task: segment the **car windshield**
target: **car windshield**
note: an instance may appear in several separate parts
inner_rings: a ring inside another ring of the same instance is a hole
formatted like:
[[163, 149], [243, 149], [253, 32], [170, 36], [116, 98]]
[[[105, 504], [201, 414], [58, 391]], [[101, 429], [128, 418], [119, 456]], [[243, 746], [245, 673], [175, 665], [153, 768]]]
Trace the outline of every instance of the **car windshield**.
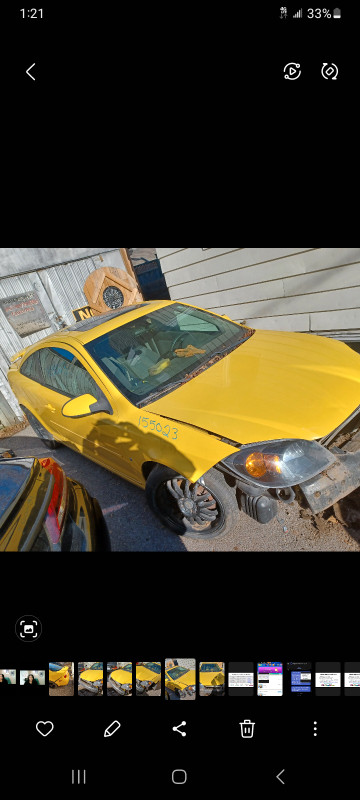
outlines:
[[103, 668], [103, 662], [97, 662], [93, 664], [92, 664], [90, 668], [92, 670], [102, 670]]
[[119, 667], [116, 669], [128, 671], [131, 672], [132, 670], [132, 664], [130, 663], [123, 666]]
[[168, 675], [174, 680], [179, 679], [177, 678], [182, 677], [189, 672], [189, 670], [182, 667], [176, 667], [169, 670], [168, 671]]
[[118, 389], [135, 405], [141, 406], [154, 397], [172, 390], [176, 386], [194, 377], [200, 371], [207, 368], [249, 338], [254, 331], [206, 311], [176, 303], [169, 305], [133, 320], [89, 342], [85, 347], [88, 352]]
[[161, 674], [161, 664], [159, 664], [155, 662], [143, 662], [143, 666], [148, 669], [158, 674]]
[[50, 663], [49, 664], [49, 669], [52, 671], [58, 671], [62, 669], [63, 669], [63, 667], [56, 663], [52, 662]]
[[216, 663], [203, 663], [202, 665], [201, 663], [200, 671], [203, 672], [219, 672], [221, 671], [219, 665]]

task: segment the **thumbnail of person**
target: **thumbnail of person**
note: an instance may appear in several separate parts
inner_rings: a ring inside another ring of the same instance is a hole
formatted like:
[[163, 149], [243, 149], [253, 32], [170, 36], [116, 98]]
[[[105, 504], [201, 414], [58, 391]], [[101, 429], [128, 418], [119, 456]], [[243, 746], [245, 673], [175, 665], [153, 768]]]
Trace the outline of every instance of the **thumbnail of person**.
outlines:
[[23, 686], [32, 691], [37, 688], [42, 687], [45, 683], [45, 671], [41, 670], [29, 669], [31, 670], [20, 670], [20, 685]]
[[3, 668], [5, 669], [0, 669], [0, 684], [3, 686], [13, 685], [16, 684], [16, 669], [11, 669]]

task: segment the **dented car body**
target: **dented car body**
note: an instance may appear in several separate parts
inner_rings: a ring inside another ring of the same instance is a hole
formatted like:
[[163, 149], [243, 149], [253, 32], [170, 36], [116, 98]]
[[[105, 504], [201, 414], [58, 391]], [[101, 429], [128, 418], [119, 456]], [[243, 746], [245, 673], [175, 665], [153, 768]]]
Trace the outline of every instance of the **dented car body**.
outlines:
[[123, 665], [122, 667], [112, 671], [109, 677], [108, 682], [113, 689], [120, 695], [124, 696], [132, 694], [132, 664], [128, 663]]
[[14, 356], [9, 372], [9, 382], [36, 433], [52, 448], [61, 442], [144, 489], [151, 508], [177, 534], [207, 539], [230, 531], [241, 509], [259, 522], [266, 523], [277, 514], [279, 503], [295, 501], [319, 513], [360, 485], [360, 356], [342, 342], [308, 334], [256, 330], [200, 308], [173, 301], [145, 302], [83, 321], [51, 335]]
[[88, 669], [84, 670], [80, 673], [79, 678], [78, 684], [80, 688], [85, 689], [95, 695], [102, 694], [103, 688], [103, 662], [96, 662]]

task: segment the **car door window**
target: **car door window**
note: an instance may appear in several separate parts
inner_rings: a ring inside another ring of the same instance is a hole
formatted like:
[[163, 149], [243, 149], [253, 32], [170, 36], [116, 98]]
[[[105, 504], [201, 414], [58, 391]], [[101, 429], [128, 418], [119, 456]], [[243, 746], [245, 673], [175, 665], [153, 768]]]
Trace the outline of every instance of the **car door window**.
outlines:
[[21, 369], [22, 373], [45, 386], [69, 397], [77, 397], [83, 394], [90, 394], [99, 399], [102, 393], [94, 379], [90, 375], [80, 361], [71, 352], [61, 348], [42, 348], [28, 358]]
[[20, 373], [40, 383], [43, 383], [43, 374], [42, 374], [39, 356], [39, 351], [37, 351], [28, 357], [22, 365], [20, 369]]

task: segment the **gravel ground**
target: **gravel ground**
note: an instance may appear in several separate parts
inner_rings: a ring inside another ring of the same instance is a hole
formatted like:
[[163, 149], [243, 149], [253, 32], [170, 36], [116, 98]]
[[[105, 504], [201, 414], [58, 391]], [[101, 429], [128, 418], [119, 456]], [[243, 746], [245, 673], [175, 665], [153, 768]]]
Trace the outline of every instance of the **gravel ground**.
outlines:
[[53, 455], [69, 476], [83, 484], [99, 501], [109, 528], [113, 551], [208, 551], [212, 552], [227, 551], [245, 552], [292, 551], [360, 551], [360, 489], [354, 492], [331, 509], [316, 517], [303, 511], [295, 504], [281, 506], [279, 515], [266, 525], [259, 524], [243, 513], [239, 513], [239, 518], [231, 533], [217, 539], [205, 541], [180, 537], [168, 530], [151, 512], [146, 502], [145, 492], [64, 446], [54, 451], [47, 450], [29, 427], [1, 440], [1, 448], [12, 448], [18, 456], [32, 455], [43, 457]]

